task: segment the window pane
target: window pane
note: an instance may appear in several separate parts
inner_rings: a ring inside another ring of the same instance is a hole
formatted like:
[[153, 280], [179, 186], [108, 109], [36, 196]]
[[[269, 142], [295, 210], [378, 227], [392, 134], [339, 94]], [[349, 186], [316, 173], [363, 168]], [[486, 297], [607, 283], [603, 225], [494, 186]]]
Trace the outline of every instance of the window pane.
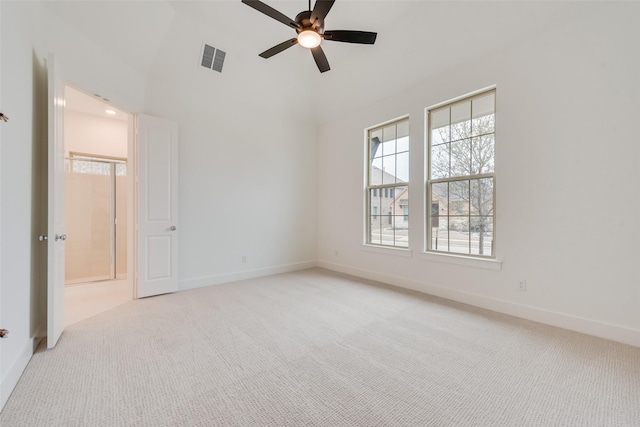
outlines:
[[447, 143], [431, 147], [431, 178], [433, 179], [446, 178], [450, 176], [449, 172], [450, 162], [449, 154], [450, 144]]
[[409, 151], [409, 138], [407, 137], [402, 137], [397, 140], [397, 153]]
[[467, 101], [451, 106], [451, 140], [453, 141], [470, 137], [471, 135], [471, 101]]
[[389, 194], [390, 188], [381, 189], [380, 207], [380, 211], [381, 215], [393, 215], [393, 208], [394, 198]]
[[370, 165], [369, 174], [369, 186], [379, 185], [383, 184], [382, 183], [382, 158], [379, 157], [372, 160]]
[[[448, 105], [429, 111], [429, 150], [428, 154], [429, 180], [428, 185], [430, 197], [429, 216], [427, 223], [430, 238], [428, 250], [485, 256], [493, 256], [494, 219], [494, 187], [495, 153], [495, 90], [460, 101], [455, 101]], [[434, 184], [433, 180], [446, 181]], [[479, 179], [478, 175], [487, 176]]]
[[430, 219], [428, 227], [435, 228], [439, 227], [439, 204], [436, 202], [431, 204], [430, 217]]
[[474, 216], [484, 217], [493, 215], [493, 178], [484, 178], [482, 179], [474, 179], [470, 181], [470, 205], [471, 215]]
[[377, 189], [372, 189], [370, 190], [369, 199], [369, 211], [372, 217], [374, 217], [378, 216], [381, 211], [380, 208], [381, 204], [380, 203], [380, 198], [377, 194], [379, 193]]
[[493, 133], [495, 130], [495, 114], [494, 110], [495, 100], [495, 93], [492, 93], [472, 100], [472, 111], [473, 115], [472, 130], [473, 135], [479, 135], [489, 133]]
[[382, 148], [382, 155], [385, 156], [394, 155], [396, 151], [396, 139], [384, 142], [381, 144]]
[[395, 244], [395, 240], [393, 222], [393, 216], [389, 210], [386, 214], [380, 216], [380, 226], [379, 231], [381, 242], [381, 244], [393, 246]]
[[406, 119], [402, 121], [397, 123], [396, 134], [396, 139], [399, 139], [407, 137], [408, 139], [409, 133], [409, 121], [410, 120]]
[[[374, 130], [369, 130], [369, 157], [368, 186], [370, 187], [368, 195], [367, 220], [369, 224], [367, 243], [406, 247], [407, 243], [408, 209], [408, 198], [406, 193], [409, 176], [409, 123], [408, 118]], [[401, 182], [404, 187], [391, 187]], [[373, 189], [372, 186], [385, 186]]]
[[470, 174], [471, 160], [471, 139], [464, 139], [451, 143], [450, 175], [451, 176], [464, 176]]
[[393, 184], [396, 182], [395, 173], [395, 167], [396, 169], [395, 160], [395, 156], [393, 155], [391, 156], [384, 156], [382, 159], [382, 184]]
[[408, 247], [408, 216], [405, 220], [404, 216], [394, 216], [394, 245], [402, 247]]
[[470, 226], [471, 253], [478, 255], [493, 255], [493, 216], [486, 216], [484, 217], [471, 217]]
[[368, 243], [381, 244], [381, 225], [380, 227], [381, 220], [381, 216], [369, 216], [369, 234]]
[[438, 214], [440, 217], [448, 215], [448, 202], [449, 196], [448, 185], [450, 184], [446, 183], [440, 183], [432, 184], [431, 189], [431, 200], [432, 206], [437, 205], [439, 209]]
[[404, 186], [402, 187], [396, 187], [392, 189], [394, 194], [393, 207], [393, 215], [399, 215], [403, 214], [404, 210], [403, 206], [408, 206], [408, 187]]
[[[449, 183], [449, 211], [451, 215], [455, 215], [461, 213], [468, 213], [469, 211], [468, 207], [469, 203], [469, 180], [464, 180], [462, 181], [454, 181]], [[463, 212], [456, 212], [452, 207], [454, 203], [459, 204], [463, 207]]]
[[397, 182], [409, 182], [409, 152], [405, 152], [397, 155], [397, 167], [396, 172]]
[[382, 151], [380, 145], [382, 141], [382, 131], [379, 129], [370, 133], [370, 148], [369, 146], [370, 154], [370, 159], [376, 157], [382, 157]]
[[108, 176], [111, 175], [111, 165], [108, 163], [90, 160], [75, 160], [70, 160], [71, 164], [71, 169], [73, 173], [77, 173]]
[[468, 216], [451, 216], [449, 219], [449, 251], [452, 252], [464, 254], [469, 254], [469, 220]]
[[481, 136], [472, 139], [472, 155], [471, 174], [477, 174], [494, 173], [494, 159], [495, 155], [494, 148], [494, 134], [489, 134]]
[[440, 216], [437, 226], [432, 228], [431, 241], [431, 245], [430, 249], [436, 251], [449, 251], [449, 240], [448, 221], [448, 217], [444, 217]]
[[432, 145], [450, 141], [450, 124], [449, 120], [450, 116], [450, 108], [445, 108], [430, 112], [431, 140]]
[[383, 150], [382, 156], [386, 155], [395, 154], [396, 150], [396, 124], [389, 126], [382, 129], [383, 136], [382, 143]]
[[115, 165], [116, 167], [116, 176], [121, 177], [126, 177], [127, 175], [127, 166], [128, 165], [119, 163]]
[[470, 203], [469, 198], [469, 183], [468, 179], [463, 181], [454, 181], [449, 184], [449, 211], [450, 215], [463, 215], [468, 216]]

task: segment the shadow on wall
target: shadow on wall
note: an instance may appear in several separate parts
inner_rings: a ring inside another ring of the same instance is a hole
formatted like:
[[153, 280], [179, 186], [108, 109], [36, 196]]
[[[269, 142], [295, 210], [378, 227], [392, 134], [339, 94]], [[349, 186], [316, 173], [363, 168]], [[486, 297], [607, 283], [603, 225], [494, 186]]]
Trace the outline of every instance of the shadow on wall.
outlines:
[[47, 243], [38, 241], [38, 237], [42, 234], [47, 235], [47, 228], [48, 210], [47, 206], [48, 184], [47, 176], [48, 166], [48, 86], [47, 70], [43, 60], [39, 58], [34, 50], [32, 56], [33, 77], [32, 106], [33, 110], [32, 133], [32, 177], [31, 244], [31, 256], [30, 311], [31, 315], [29, 332], [31, 337], [43, 337], [46, 333], [47, 287], [46, 273], [47, 253]]

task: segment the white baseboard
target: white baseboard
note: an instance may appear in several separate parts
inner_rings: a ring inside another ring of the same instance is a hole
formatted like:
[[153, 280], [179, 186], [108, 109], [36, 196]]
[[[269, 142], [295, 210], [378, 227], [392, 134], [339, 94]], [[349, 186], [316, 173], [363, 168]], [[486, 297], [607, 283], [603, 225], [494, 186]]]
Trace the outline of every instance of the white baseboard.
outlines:
[[42, 338], [30, 338], [21, 351], [19, 355], [0, 382], [0, 412], [3, 409], [8, 399], [20, 378], [36, 349], [41, 339]]
[[317, 266], [317, 261], [307, 261], [298, 263], [289, 264], [265, 268], [235, 272], [180, 281], [179, 288], [181, 291], [236, 281], [296, 271], [312, 268]]
[[634, 329], [558, 312], [520, 304], [504, 300], [458, 290], [377, 272], [336, 263], [324, 260], [318, 260], [318, 266], [330, 270], [413, 290], [513, 316], [594, 336], [634, 346], [640, 347], [640, 330]]

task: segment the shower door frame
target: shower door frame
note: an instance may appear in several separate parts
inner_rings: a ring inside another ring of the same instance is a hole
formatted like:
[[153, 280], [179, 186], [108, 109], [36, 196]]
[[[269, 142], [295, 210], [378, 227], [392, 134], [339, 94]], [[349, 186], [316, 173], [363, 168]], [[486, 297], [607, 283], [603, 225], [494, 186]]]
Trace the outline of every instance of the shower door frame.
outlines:
[[[112, 156], [79, 152], [75, 151], [70, 151], [69, 156], [64, 158], [70, 162], [77, 161], [83, 161], [109, 164], [110, 170], [110, 179], [109, 222], [109, 277], [104, 279], [91, 279], [83, 281], [76, 281], [68, 284], [65, 277], [65, 286], [85, 283], [98, 282], [112, 280], [118, 280], [117, 275], [117, 256], [116, 251], [117, 227], [116, 204], [117, 192], [116, 188], [117, 184], [116, 165], [121, 164], [125, 164], [127, 175], [127, 182], [126, 186], [127, 190], [127, 205], [129, 204], [129, 194], [130, 190], [128, 182], [129, 178], [129, 167], [127, 158]], [[130, 232], [129, 227], [127, 223], [127, 235], [124, 237], [127, 249], [127, 263], [126, 280], [128, 280], [130, 266], [129, 265], [129, 240], [128, 236]], [[128, 213], [129, 207], [127, 206], [127, 214], [124, 216], [129, 217]]]

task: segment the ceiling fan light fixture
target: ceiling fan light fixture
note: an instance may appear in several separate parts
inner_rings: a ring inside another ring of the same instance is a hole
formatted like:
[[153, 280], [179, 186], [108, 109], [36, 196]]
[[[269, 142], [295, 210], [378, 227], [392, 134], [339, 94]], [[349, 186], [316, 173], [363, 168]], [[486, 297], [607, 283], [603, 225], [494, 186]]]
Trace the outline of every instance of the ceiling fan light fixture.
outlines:
[[321, 37], [316, 31], [310, 30], [304, 30], [299, 33], [297, 39], [300, 45], [306, 48], [314, 48], [320, 45], [321, 41]]

